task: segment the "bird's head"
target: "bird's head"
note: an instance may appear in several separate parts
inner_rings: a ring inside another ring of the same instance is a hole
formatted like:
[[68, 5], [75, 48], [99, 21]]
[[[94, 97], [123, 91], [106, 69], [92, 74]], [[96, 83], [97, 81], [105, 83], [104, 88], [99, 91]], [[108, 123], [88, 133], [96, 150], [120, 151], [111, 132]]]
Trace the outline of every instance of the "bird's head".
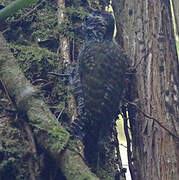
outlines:
[[114, 21], [113, 17], [110, 13], [106, 12], [92, 11], [94, 12], [90, 12], [84, 19], [83, 24], [83, 28], [85, 35], [86, 40], [95, 40], [99, 41], [104, 40], [112, 40], [114, 31]]

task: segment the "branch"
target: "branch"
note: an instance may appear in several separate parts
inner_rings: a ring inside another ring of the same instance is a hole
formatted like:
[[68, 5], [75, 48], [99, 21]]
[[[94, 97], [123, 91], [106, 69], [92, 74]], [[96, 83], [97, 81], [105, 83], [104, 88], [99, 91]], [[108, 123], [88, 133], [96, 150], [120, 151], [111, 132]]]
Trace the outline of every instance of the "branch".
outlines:
[[[7, 90], [9, 95], [14, 103], [17, 107], [20, 112], [27, 114], [29, 122], [35, 129], [34, 133], [38, 140], [38, 143], [45, 148], [50, 152], [57, 155], [64, 148], [67, 143], [69, 136], [68, 132], [58, 123], [53, 115], [43, 101], [39, 98], [36, 90], [25, 77], [18, 66], [16, 65], [16, 61], [11, 53], [7, 44], [1, 33], [0, 34], [0, 78]], [[55, 142], [59, 142], [58, 144]]]
[[1, 10], [0, 11], [0, 21], [3, 20], [17, 12], [19, 10], [30, 6], [34, 3], [36, 3], [40, 0], [17, 0], [11, 3], [7, 6]]
[[59, 160], [61, 170], [68, 180], [99, 180], [99, 178], [97, 178], [95, 174], [92, 173], [82, 160], [84, 158], [80, 157], [84, 155], [79, 153], [83, 148], [83, 144], [79, 141], [74, 141], [70, 140], [68, 144], [67, 149], [62, 153], [60, 161]]
[[122, 106], [122, 114], [121, 112], [124, 124], [124, 130], [126, 138], [127, 144], [127, 150], [128, 160], [129, 168], [132, 179], [134, 179], [135, 175], [134, 177], [134, 168], [132, 160], [132, 156], [131, 145], [131, 141], [128, 129], [128, 122], [127, 113], [126, 113], [127, 111], [125, 106]]
[[[37, 142], [57, 163], [57, 165], [62, 171], [68, 180], [77, 180], [82, 179], [95, 180], [99, 180], [89, 169], [85, 164], [82, 159], [80, 155], [74, 150], [79, 146], [77, 142], [72, 143], [72, 140], [69, 140], [69, 134], [58, 122], [54, 116], [49, 109], [41, 99], [38, 94], [36, 89], [27, 80], [22, 72], [16, 63], [16, 60], [11, 53], [5, 39], [1, 32], [0, 35], [0, 78], [3, 83], [7, 89], [9, 95], [13, 101], [16, 105], [19, 112], [27, 114], [28, 122], [32, 127], [34, 136], [36, 138]], [[66, 148], [67, 142], [68, 146]]]
[[[29, 164], [30, 174], [30, 178], [33, 180], [42, 180], [41, 176], [40, 175], [41, 170], [40, 172], [39, 170], [43, 168], [43, 165], [37, 161], [38, 155], [38, 153], [36, 145], [34, 136], [31, 129], [29, 125], [26, 121], [22, 121], [22, 125], [26, 133], [28, 138], [29, 144], [31, 150], [32, 156], [30, 159]], [[34, 160], [35, 158], [36, 160], [36, 161]]]

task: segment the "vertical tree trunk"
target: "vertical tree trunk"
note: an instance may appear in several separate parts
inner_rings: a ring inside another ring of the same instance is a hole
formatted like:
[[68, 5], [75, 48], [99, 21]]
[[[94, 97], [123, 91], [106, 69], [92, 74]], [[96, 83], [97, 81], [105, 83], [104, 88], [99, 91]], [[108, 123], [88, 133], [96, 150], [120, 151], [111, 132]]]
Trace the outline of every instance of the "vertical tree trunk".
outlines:
[[[62, 58], [63, 59], [63, 63], [67, 63], [68, 64], [72, 62], [72, 60], [70, 54], [70, 42], [69, 38], [60, 33], [59, 36], [59, 52], [58, 52]], [[68, 18], [65, 12], [66, 5], [66, 0], [58, 0], [58, 21], [59, 27], [64, 25], [66, 20], [67, 22]], [[70, 123], [71, 121], [72, 123], [76, 116], [76, 105], [73, 98], [71, 94], [69, 94], [68, 99], [68, 107], [70, 114]]]
[[[132, 59], [132, 65], [134, 65], [136, 74], [131, 81], [131, 100], [135, 101], [134, 105], [130, 105], [129, 114], [132, 134], [133, 154], [134, 175], [133, 179], [138, 180], [153, 180], [175, 180], [179, 179], [179, 155], [178, 151], [179, 147], [179, 124], [178, 120], [179, 112], [178, 102], [179, 94], [179, 83], [178, 76], [179, 78], [178, 63], [175, 42], [173, 27], [170, 8], [170, 0], [124, 0], [126, 1], [115, 0], [118, 4], [123, 2], [123, 9], [121, 13], [124, 17], [119, 20], [123, 27], [123, 33], [124, 47]], [[117, 15], [116, 18], [120, 18]]]
[[[59, 46], [60, 50], [60, 54], [64, 60], [64, 62], [70, 62], [70, 50], [69, 39], [66, 37], [62, 35], [60, 35], [59, 38], [60, 38], [59, 41], [60, 42]], [[65, 0], [58, 0], [58, 20], [59, 26], [64, 23], [64, 22], [67, 18], [64, 12], [65, 8]]]

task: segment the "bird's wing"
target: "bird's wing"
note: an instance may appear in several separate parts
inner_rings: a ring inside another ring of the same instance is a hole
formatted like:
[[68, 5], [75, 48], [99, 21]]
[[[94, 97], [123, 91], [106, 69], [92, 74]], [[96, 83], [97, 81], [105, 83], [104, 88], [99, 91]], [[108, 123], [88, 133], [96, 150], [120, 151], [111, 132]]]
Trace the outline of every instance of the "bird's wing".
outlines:
[[83, 92], [86, 105], [89, 110], [93, 113], [98, 114], [105, 111], [112, 114], [116, 112], [116, 107], [117, 109], [125, 84], [124, 75], [128, 66], [128, 58], [124, 53], [119, 47], [119, 46], [112, 42], [102, 42], [104, 43], [98, 42], [94, 42], [85, 46], [84, 50], [80, 53], [79, 60], [79, 71]]

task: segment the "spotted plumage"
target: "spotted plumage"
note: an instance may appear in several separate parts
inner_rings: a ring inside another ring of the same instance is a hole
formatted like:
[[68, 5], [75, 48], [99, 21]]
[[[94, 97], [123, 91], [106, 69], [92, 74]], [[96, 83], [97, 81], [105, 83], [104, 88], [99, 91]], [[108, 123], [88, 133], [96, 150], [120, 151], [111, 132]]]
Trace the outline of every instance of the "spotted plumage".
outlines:
[[118, 107], [126, 85], [124, 76], [128, 67], [128, 58], [118, 45], [112, 40], [113, 36], [114, 28], [114, 20], [111, 14], [104, 12], [95, 11], [89, 13], [85, 18], [82, 27], [83, 31], [85, 35], [85, 41], [81, 48], [78, 58], [77, 66], [73, 74], [72, 81], [72, 92], [76, 102], [77, 106], [77, 112], [78, 116], [72, 125], [71, 133], [74, 138], [82, 140], [86, 135], [89, 131], [89, 134], [95, 130], [99, 131], [102, 124], [109, 123], [116, 117], [119, 109]]

